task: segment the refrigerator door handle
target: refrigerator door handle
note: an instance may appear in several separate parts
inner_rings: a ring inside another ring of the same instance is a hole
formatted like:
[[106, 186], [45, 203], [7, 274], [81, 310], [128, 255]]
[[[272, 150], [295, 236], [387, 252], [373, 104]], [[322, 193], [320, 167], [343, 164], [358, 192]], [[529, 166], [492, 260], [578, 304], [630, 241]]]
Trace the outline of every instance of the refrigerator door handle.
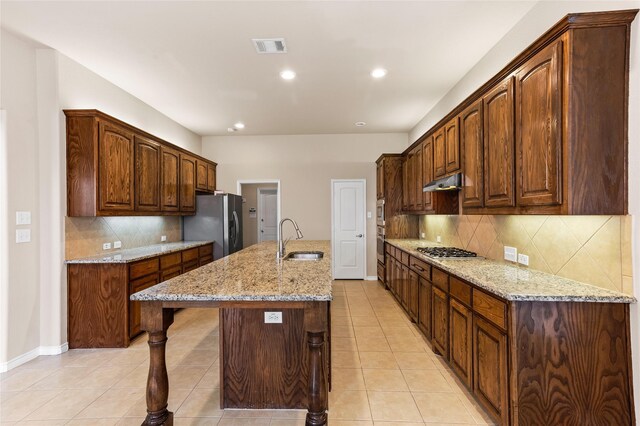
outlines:
[[234, 227], [234, 231], [233, 244], [234, 248], [237, 247], [238, 242], [238, 238], [240, 231], [239, 226], [240, 228], [240, 222], [237, 214], [235, 210], [231, 213], [233, 214]]

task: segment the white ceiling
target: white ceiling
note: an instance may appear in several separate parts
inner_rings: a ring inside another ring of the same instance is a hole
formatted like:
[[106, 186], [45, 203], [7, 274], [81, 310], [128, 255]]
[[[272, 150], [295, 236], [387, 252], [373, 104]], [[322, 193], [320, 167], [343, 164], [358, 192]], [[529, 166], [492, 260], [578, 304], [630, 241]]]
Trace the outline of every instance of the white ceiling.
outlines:
[[[251, 2], [237, 1], [59, 2], [1, 1], [1, 26], [59, 51], [127, 91], [184, 126], [201, 135], [223, 135], [238, 120], [247, 125], [240, 134], [308, 134], [370, 132], [408, 132], [455, 83], [532, 8], [534, 1], [452, 1], [376, 2], [342, 1]], [[258, 55], [250, 38], [285, 37], [289, 53], [278, 55]], [[383, 80], [373, 80], [368, 73], [377, 66], [387, 68], [388, 74]], [[292, 81], [282, 81], [278, 73], [285, 68], [296, 70], [298, 77]], [[356, 121], [366, 121], [367, 127], [354, 127]]]

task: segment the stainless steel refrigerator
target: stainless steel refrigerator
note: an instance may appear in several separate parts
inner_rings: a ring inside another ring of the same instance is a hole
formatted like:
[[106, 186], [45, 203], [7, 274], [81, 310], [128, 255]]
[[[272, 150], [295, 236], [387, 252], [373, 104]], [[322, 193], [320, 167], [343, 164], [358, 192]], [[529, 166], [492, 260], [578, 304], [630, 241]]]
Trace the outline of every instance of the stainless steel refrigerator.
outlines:
[[188, 241], [214, 240], [214, 259], [218, 259], [243, 249], [242, 220], [242, 197], [234, 194], [221, 194], [219, 195], [198, 195], [196, 201], [196, 214], [192, 216], [184, 216], [183, 221], [183, 240]]

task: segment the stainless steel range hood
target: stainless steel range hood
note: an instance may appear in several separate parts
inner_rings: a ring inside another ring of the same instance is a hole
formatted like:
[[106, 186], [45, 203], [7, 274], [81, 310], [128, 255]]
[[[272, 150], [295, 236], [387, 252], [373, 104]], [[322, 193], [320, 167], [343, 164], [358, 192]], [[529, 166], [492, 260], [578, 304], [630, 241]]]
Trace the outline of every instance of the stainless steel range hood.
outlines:
[[462, 185], [462, 175], [463, 174], [459, 173], [454, 175], [443, 178], [437, 179], [430, 182], [423, 187], [423, 192], [443, 191], [448, 190], [457, 190], [461, 189]]

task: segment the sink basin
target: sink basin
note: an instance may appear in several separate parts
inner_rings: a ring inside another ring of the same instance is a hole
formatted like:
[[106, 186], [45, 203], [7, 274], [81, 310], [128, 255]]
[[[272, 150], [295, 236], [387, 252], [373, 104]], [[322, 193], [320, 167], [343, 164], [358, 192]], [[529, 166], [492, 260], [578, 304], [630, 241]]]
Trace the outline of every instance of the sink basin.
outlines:
[[289, 253], [285, 256], [284, 260], [319, 260], [323, 258], [323, 252], [317, 251], [295, 251]]

